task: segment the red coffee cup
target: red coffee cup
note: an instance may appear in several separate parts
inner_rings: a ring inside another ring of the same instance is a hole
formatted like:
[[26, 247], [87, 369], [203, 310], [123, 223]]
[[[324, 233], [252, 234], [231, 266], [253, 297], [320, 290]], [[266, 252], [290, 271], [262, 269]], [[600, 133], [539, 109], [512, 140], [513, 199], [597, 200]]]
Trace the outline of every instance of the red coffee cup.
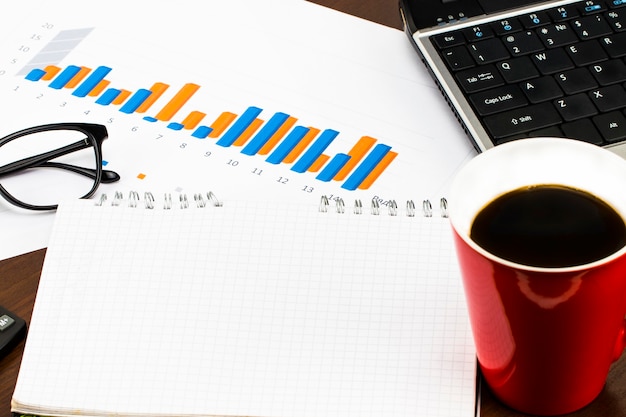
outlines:
[[626, 247], [622, 246], [616, 251], [596, 260], [569, 266], [540, 266], [526, 265], [494, 254], [480, 246], [471, 238], [472, 226], [477, 214], [497, 198], [513, 190], [546, 185], [557, 185], [586, 192], [608, 204], [622, 219], [626, 219], [626, 161], [608, 150], [582, 142], [566, 139], [537, 138], [520, 140], [497, 146], [475, 157], [457, 174], [449, 193], [449, 211], [480, 368], [485, 380], [496, 397], [509, 406], [522, 412], [539, 415], [558, 415], [575, 411], [590, 403], [602, 391], [612, 362], [619, 358], [626, 344]]

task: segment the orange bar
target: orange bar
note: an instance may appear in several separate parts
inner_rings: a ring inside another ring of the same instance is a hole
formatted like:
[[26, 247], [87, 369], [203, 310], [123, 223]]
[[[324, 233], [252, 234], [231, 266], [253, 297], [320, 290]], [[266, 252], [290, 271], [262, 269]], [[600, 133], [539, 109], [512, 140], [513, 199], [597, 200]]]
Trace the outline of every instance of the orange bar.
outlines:
[[315, 128], [309, 127], [310, 130], [305, 135], [297, 145], [283, 160], [283, 163], [293, 163], [302, 153], [309, 145], [318, 134], [319, 134], [320, 130]]
[[237, 138], [233, 144], [233, 146], [241, 146], [245, 144], [264, 122], [263, 120], [259, 119], [255, 119], [241, 135]]
[[257, 154], [263, 155], [267, 155], [277, 144], [286, 134], [293, 126], [298, 119], [290, 116], [283, 124], [261, 148]]
[[385, 156], [376, 167], [362, 182], [357, 188], [364, 190], [369, 188], [388, 166], [395, 158], [399, 154], [390, 150]]
[[59, 72], [62, 68], [53, 65], [49, 65], [44, 68], [45, 74], [40, 80], [44, 80], [48, 81], [55, 77]]
[[101, 80], [88, 94], [88, 96], [95, 97], [99, 95], [110, 83], [110, 81], [106, 80]]
[[229, 112], [223, 112], [213, 123], [210, 127], [212, 130], [208, 136], [209, 137], [214, 138], [219, 137], [230, 124], [237, 118], [236, 114]]
[[183, 86], [179, 91], [163, 108], [156, 116], [156, 119], [163, 121], [169, 121], [195, 93], [200, 87], [199, 85], [188, 83]]
[[64, 87], [65, 88], [75, 88], [78, 84], [80, 82], [86, 77], [89, 72], [91, 72], [91, 68], [86, 68], [88, 67], [81, 66], [81, 68], [78, 73], [77, 72]]
[[137, 108], [136, 113], [142, 113], [146, 112], [157, 99], [161, 97], [161, 96], [169, 87], [169, 85], [163, 83], [157, 82], [150, 89], [151, 93], [149, 97]]
[[127, 90], [122, 89], [120, 93], [112, 102], [112, 104], [117, 105], [121, 104], [130, 96], [131, 92]]
[[333, 179], [339, 181], [344, 180], [347, 176], [369, 151], [375, 143], [376, 139], [367, 136], [363, 136], [354, 146], [348, 153], [350, 158], [341, 170], [335, 175]]
[[308, 170], [310, 172], [318, 172], [321, 168], [330, 158], [328, 155], [323, 154], [318, 157], [318, 158], [311, 166]]
[[197, 111], [192, 111], [183, 121], [182, 123], [184, 127], [184, 129], [192, 129], [196, 127], [199, 123], [205, 116], [207, 114]]

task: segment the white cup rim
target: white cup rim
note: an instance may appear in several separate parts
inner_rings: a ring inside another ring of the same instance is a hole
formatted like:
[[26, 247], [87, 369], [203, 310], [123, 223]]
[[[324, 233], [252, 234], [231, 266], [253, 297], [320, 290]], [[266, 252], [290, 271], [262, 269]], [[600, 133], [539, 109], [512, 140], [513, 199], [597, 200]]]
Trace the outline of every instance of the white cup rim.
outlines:
[[[563, 185], [585, 191], [600, 198], [612, 207], [626, 223], [626, 160], [612, 152], [593, 144], [571, 139], [542, 137], [522, 139], [499, 145], [478, 155], [467, 163], [456, 175], [450, 188], [448, 213], [454, 230], [471, 248], [485, 257], [497, 263], [520, 270], [540, 272], [574, 272], [590, 269], [610, 262], [626, 253], [626, 245], [619, 250], [599, 260], [578, 265], [562, 267], [541, 267], [522, 264], [499, 257], [484, 249], [469, 238], [471, 224], [478, 211], [495, 198], [507, 192], [527, 186], [544, 185]], [[602, 184], [595, 184], [600, 175], [587, 179], [581, 177], [592, 168], [600, 168], [613, 174]], [[520, 168], [535, 170], [513, 179], [506, 179], [504, 174], [515, 178]], [[596, 165], [592, 167], [580, 166], [581, 163]], [[620, 186], [624, 191], [620, 197]], [[468, 204], [469, 198], [476, 199]]]

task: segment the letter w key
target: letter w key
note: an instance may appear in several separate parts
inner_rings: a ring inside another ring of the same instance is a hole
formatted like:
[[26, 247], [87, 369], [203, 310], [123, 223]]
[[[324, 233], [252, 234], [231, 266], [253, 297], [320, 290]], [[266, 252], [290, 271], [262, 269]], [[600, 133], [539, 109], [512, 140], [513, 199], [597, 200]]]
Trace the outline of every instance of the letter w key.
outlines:
[[562, 49], [553, 49], [551, 50], [539, 52], [532, 55], [532, 59], [539, 70], [544, 75], [556, 73], [560, 71], [565, 71], [574, 68], [574, 65], [566, 52]]

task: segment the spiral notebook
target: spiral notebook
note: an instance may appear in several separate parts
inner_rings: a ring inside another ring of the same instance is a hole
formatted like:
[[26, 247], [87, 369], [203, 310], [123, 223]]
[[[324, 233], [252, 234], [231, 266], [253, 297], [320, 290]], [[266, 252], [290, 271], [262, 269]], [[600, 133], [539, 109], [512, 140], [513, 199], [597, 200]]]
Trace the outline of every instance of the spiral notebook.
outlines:
[[155, 416], [350, 417], [474, 416], [475, 410], [476, 359], [446, 211], [428, 202], [387, 207], [322, 199], [317, 204], [223, 201], [210, 194], [162, 199], [145, 198], [135, 193], [94, 201], [81, 200], [60, 205], [44, 265], [20, 372], [12, 402], [13, 413], [55, 416], [97, 416], [120, 415]]

